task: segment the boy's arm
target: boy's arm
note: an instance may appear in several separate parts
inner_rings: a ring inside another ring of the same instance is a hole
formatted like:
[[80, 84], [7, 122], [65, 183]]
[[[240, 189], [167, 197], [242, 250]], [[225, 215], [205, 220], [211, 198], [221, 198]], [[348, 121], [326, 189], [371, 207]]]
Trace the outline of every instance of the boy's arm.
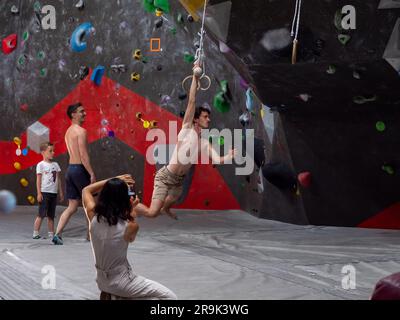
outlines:
[[41, 186], [42, 174], [38, 173], [37, 176], [36, 182], [37, 194], [37, 200], [38, 202], [42, 202], [43, 198], [41, 191]]
[[60, 201], [63, 202], [64, 200], [64, 195], [61, 183], [60, 174], [60, 172], [57, 172], [57, 173], [58, 189], [60, 197]]

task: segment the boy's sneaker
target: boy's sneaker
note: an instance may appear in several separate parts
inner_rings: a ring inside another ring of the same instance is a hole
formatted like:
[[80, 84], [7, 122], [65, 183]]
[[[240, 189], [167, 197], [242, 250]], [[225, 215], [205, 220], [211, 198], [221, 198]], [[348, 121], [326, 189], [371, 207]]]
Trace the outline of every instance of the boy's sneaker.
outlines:
[[54, 244], [55, 245], [63, 245], [63, 242], [61, 237], [57, 235], [54, 235], [52, 241]]
[[41, 238], [41, 236], [40, 235], [36, 235], [32, 237], [34, 238], [33, 239], [37, 240]]

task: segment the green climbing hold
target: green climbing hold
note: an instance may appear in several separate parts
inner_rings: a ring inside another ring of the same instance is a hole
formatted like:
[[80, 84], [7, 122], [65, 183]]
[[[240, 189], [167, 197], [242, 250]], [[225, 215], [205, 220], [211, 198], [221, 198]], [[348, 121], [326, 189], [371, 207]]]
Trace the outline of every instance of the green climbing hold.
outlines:
[[168, 13], [170, 12], [170, 8], [169, 1], [167, 0], [143, 0], [143, 5], [145, 10], [150, 13], [154, 13], [156, 10], [157, 9], [161, 9], [163, 12]]
[[230, 109], [230, 103], [227, 101], [226, 100], [223, 92], [222, 91], [215, 95], [213, 102], [214, 107], [219, 111], [219, 112], [224, 113], [228, 112]]
[[46, 77], [47, 73], [48, 73], [47, 68], [42, 68], [40, 71], [40, 76], [42, 77]]
[[184, 61], [188, 63], [193, 63], [195, 61], [195, 57], [189, 53], [187, 51], [184, 55]]
[[143, 64], [144, 63], [147, 63], [149, 61], [147, 57], [144, 56], [142, 59]]
[[39, 1], [36, 1], [34, 4], [34, 11], [39, 12], [41, 12], [41, 5]]
[[345, 45], [350, 41], [351, 37], [351, 36], [343, 34], [339, 34], [338, 36], [338, 40], [340, 41], [342, 45]]
[[386, 173], [390, 175], [394, 175], [395, 173], [395, 171], [393, 167], [389, 165], [383, 165], [382, 168], [382, 170], [386, 172]]
[[224, 137], [222, 136], [218, 138], [218, 144], [219, 146], [223, 146], [224, 144]]
[[178, 30], [174, 27], [172, 28], [170, 28], [170, 32], [174, 35], [176, 35], [177, 31]]
[[386, 130], [386, 126], [384, 122], [383, 121], [379, 121], [376, 123], [376, 127], [377, 131], [382, 132], [384, 132]]
[[18, 65], [23, 66], [26, 64], [26, 57], [23, 55], [21, 55], [18, 59]]
[[333, 65], [329, 65], [328, 69], [325, 71], [329, 74], [332, 75], [336, 73], [336, 67]]
[[43, 60], [46, 56], [45, 52], [44, 51], [40, 51], [39, 53], [38, 51], [37, 57], [38, 59]]
[[29, 39], [29, 32], [27, 31], [26, 30], [23, 34], [23, 40], [26, 41]]
[[344, 30], [343, 29], [342, 25], [343, 17], [342, 10], [340, 9], [336, 11], [334, 19], [334, 24], [336, 28], [340, 31]]
[[375, 95], [371, 97], [357, 96], [353, 98], [353, 102], [360, 105], [368, 102], [372, 102], [376, 101], [378, 97]]

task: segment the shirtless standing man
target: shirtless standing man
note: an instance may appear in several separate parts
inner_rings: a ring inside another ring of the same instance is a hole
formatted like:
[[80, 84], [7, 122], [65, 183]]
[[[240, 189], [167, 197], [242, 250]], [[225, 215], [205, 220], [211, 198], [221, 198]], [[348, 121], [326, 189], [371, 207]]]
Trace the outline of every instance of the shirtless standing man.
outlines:
[[68, 206], [61, 216], [58, 224], [56, 233], [52, 240], [55, 245], [63, 245], [62, 232], [71, 217], [77, 210], [82, 198], [82, 189], [90, 184], [96, 182], [95, 174], [90, 163], [90, 160], [88, 152], [87, 133], [85, 129], [81, 126], [85, 120], [86, 114], [85, 110], [81, 103], [68, 106], [67, 113], [68, 116], [71, 120], [71, 125], [68, 129], [65, 135], [65, 140], [69, 155], [69, 165], [65, 175], [66, 185], [66, 197], [68, 200]]
[[[155, 218], [162, 212], [168, 214], [172, 219], [177, 219], [176, 215], [170, 211], [171, 206], [178, 200], [183, 190], [183, 183], [185, 176], [191, 168], [193, 164], [197, 163], [200, 151], [205, 152], [214, 163], [224, 163], [234, 158], [237, 153], [236, 149], [231, 149], [226, 156], [220, 157], [212, 147], [210, 143], [201, 137], [201, 130], [209, 128], [210, 118], [210, 110], [202, 107], [195, 107], [196, 92], [198, 89], [198, 84], [199, 78], [194, 74], [192, 80], [189, 96], [188, 104], [183, 121], [182, 128], [178, 135], [178, 141], [173, 153], [170, 163], [159, 170], [155, 176], [153, 193], [150, 208], [140, 203], [134, 209], [135, 215], [142, 215], [151, 218]], [[195, 64], [194, 69], [199, 66]], [[190, 154], [188, 158], [186, 154]]]

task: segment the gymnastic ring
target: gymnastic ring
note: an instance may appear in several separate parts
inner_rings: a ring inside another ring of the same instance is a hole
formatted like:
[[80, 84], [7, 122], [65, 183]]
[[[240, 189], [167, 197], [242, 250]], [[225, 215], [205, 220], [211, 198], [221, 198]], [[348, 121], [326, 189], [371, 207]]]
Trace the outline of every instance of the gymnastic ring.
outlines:
[[70, 41], [71, 49], [76, 52], [80, 52], [84, 51], [87, 47], [87, 43], [84, 40], [85, 36], [90, 33], [93, 28], [92, 24], [88, 22], [86, 22], [77, 27], [73, 33]]
[[[211, 85], [211, 79], [206, 75], [202, 75], [199, 79], [197, 90], [200, 90], [205, 91], [209, 89]], [[189, 80], [193, 78], [193, 75], [189, 75], [191, 76], [187, 76], [182, 82], [182, 88], [186, 93], [187, 91], [185, 87], [185, 84], [187, 80]], [[201, 81], [204, 77], [205, 78], [208, 80], [208, 86], [204, 88], [201, 87]]]

